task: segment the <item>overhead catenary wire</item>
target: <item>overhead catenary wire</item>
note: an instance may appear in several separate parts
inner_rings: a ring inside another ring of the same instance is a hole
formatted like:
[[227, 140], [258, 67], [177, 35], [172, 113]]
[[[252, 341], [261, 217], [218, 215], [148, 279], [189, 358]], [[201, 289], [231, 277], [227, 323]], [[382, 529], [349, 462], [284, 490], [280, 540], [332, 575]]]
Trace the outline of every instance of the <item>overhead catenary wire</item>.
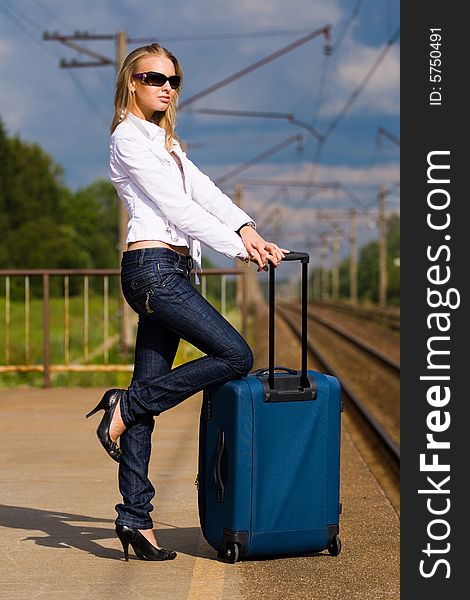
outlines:
[[[17, 8], [13, 9], [0, 0], [0, 8], [9, 19], [26, 35], [41, 47], [46, 52], [52, 57], [57, 58], [56, 54], [49, 50], [31, 33], [26, 28], [22, 21], [29, 24], [37, 29], [41, 29], [41, 26], [34, 20], [30, 17], [27, 17], [20, 11]], [[99, 106], [88, 93], [82, 84], [74, 77], [70, 74], [73, 82], [82, 96], [92, 108], [94, 113], [101, 118], [106, 125], [108, 125], [108, 120]]]
[[13, 7], [9, 4], [3, 0], [2, 1], [2, 5], [24, 22], [28, 23], [30, 26], [36, 30], [40, 29], [40, 24], [36, 21], [29, 15], [20, 10], [17, 5]]
[[393, 143], [399, 147], [400, 147], [400, 139], [395, 135], [387, 129], [383, 127], [378, 127], [377, 130], [376, 140], [376, 144], [378, 147], [381, 143], [381, 141], [382, 137], [386, 137]]
[[328, 49], [325, 48], [324, 56], [321, 67], [317, 94], [313, 104], [311, 123], [312, 127], [317, 121], [321, 106], [326, 96], [324, 92], [326, 85], [329, 68], [331, 61], [331, 56], [337, 52], [350, 29], [354, 20], [359, 12], [364, 0], [358, 0], [352, 10], [350, 15], [335, 41]]
[[[37, 38], [24, 26], [23, 21], [31, 23], [31, 19], [27, 19], [23, 16], [16, 10], [11, 7], [0, 0], [0, 9], [6, 16], [10, 21], [28, 37], [41, 47], [43, 51], [57, 59], [55, 54], [46, 48], [41, 43], [39, 39]], [[36, 28], [36, 25], [33, 26]]]
[[331, 121], [324, 134], [325, 139], [328, 138], [344, 117], [363, 90], [395, 42], [398, 38], [400, 33], [400, 28], [398, 28], [387, 42], [385, 46], [358, 86], [352, 93], [336, 117]]
[[[311, 125], [297, 119], [293, 115], [286, 113], [279, 113], [255, 111], [232, 111], [220, 109], [195, 109], [193, 112], [231, 116], [263, 117], [272, 118], [283, 118], [289, 121], [307, 129], [318, 141], [313, 164], [313, 168], [319, 163], [322, 151], [327, 135], [322, 135]], [[334, 49], [338, 49], [342, 42], [354, 19], [357, 15], [364, 0], [358, 0], [355, 5], [348, 20], [342, 30], [335, 46], [331, 47], [330, 51], [325, 50], [325, 60], [331, 54]], [[234, 79], [228, 78], [201, 93], [194, 96], [180, 104], [180, 108], [183, 108], [192, 102], [228, 83]], [[325, 34], [328, 40], [330, 35], [330, 27]], [[251, 67], [261, 66], [262, 60]]]
[[[237, 139], [223, 138], [214, 141], [211, 139], [208, 141], [190, 141], [186, 142], [188, 150], [196, 150], [205, 148], [222, 147], [226, 146], [231, 147], [235, 145], [251, 146], [256, 144], [260, 144], [260, 136], [254, 137], [245, 137]], [[262, 142], [270, 142], [274, 144], [279, 138], [278, 134], [274, 135], [263, 135]]]
[[198, 41], [210, 41], [245, 38], [268, 37], [273, 37], [293, 35], [303, 35], [309, 32], [305, 30], [286, 30], [282, 31], [268, 31], [246, 32], [238, 32], [211, 34], [189, 35], [184, 36], [178, 35], [159, 36], [159, 35], [153, 37], [129, 38], [129, 43], [149, 43], [153, 42], [157, 39], [167, 42]]
[[180, 109], [182, 109], [190, 104], [211, 93], [246, 75], [304, 44], [312, 39], [321, 35], [329, 36], [331, 27], [328, 25], [313, 31], [299, 39], [276, 51], [222, 80], [197, 93], [180, 103]]
[[365, 0], [357, 0], [357, 1], [350, 14], [343, 28], [340, 32], [335, 42], [332, 46], [332, 53], [336, 53], [339, 48], [350, 29], [354, 20], [358, 14], [361, 7], [364, 1]]
[[326, 89], [326, 84], [331, 55], [325, 52], [323, 58], [321, 67], [317, 94], [314, 100], [312, 114], [311, 123], [312, 127], [317, 121], [321, 106], [324, 100], [325, 96], [324, 90]]
[[[337, 39], [335, 44], [332, 48], [339, 47], [351, 25], [360, 7], [363, 3], [363, 0], [356, 2], [356, 3], [352, 14], [346, 23]], [[284, 35], [298, 33], [298, 32], [290, 31], [292, 32], [249, 32], [238, 34], [232, 34], [235, 36], [242, 37], [252, 35], [260, 36], [275, 35]], [[94, 110], [98, 109], [92, 98], [88, 95], [87, 102], [92, 105]], [[323, 144], [319, 143], [317, 146], [317, 155], [319, 159], [322, 150]], [[136, 38], [129, 38], [129, 42], [141, 41]], [[85, 91], [82, 85], [80, 92], [85, 97]], [[228, 37], [224, 34], [220, 34], [220, 39]], [[77, 80], [72, 78], [76, 86], [79, 87]], [[186, 39], [194, 38], [199, 36], [190, 36]], [[343, 118], [345, 114], [337, 116]], [[37, 2], [39, 6], [44, 6]], [[215, 35], [214, 39], [219, 36]], [[87, 39], [85, 35], [83, 39]], [[108, 35], [105, 39], [109, 39]], [[230, 37], [231, 33], [227, 35]], [[53, 14], [49, 11], [51, 15]]]
[[56, 13], [52, 11], [49, 7], [45, 6], [40, 0], [34, 0], [35, 3], [45, 12], [56, 21], [64, 27], [73, 31], [73, 27], [66, 23], [60, 18], [58, 17]]
[[229, 171], [215, 180], [214, 183], [219, 186], [227, 180], [246, 170], [255, 164], [276, 153], [295, 142], [299, 142], [303, 140], [303, 135], [299, 134], [292, 136], [282, 142], [258, 155]]
[[91, 107], [96, 115], [99, 116], [101, 121], [107, 126], [111, 125], [108, 116], [104, 113], [99, 105], [87, 91], [77, 77], [71, 70], [67, 70], [67, 72], [78, 89], [80, 93]]
[[226, 116], [232, 116], [249, 117], [262, 118], [283, 119], [289, 122], [305, 129], [318, 140], [322, 140], [322, 135], [313, 127], [307, 123], [298, 119], [296, 119], [294, 115], [290, 113], [284, 113], [260, 111], [231, 110], [227, 109], [198, 108], [200, 109], [188, 109], [188, 112], [211, 115]]
[[[388, 41], [385, 46], [360, 83], [355, 89], [337, 115], [330, 123], [323, 135], [323, 139], [318, 142], [315, 155], [310, 172], [310, 177], [313, 179], [320, 162], [324, 145], [338, 125], [350, 109], [353, 104], [357, 99], [366, 86], [369, 81], [399, 36], [400, 28], [397, 29]], [[308, 200], [308, 192], [304, 198]]]

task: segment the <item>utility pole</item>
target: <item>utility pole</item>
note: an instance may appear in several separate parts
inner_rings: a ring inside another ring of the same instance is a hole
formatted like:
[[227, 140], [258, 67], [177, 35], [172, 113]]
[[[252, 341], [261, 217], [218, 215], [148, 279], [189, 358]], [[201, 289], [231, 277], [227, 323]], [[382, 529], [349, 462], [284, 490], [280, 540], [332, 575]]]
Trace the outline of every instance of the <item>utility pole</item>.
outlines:
[[312, 276], [313, 274], [313, 283], [312, 298], [315, 302], [316, 299], [321, 300], [321, 276], [320, 278], [321, 272], [321, 250], [320, 253], [320, 268], [318, 265], [316, 260], [313, 261]]
[[[125, 249], [125, 244], [128, 219], [128, 214], [123, 202], [119, 202], [119, 222], [118, 226], [119, 230], [119, 258], [120, 258]], [[116, 71], [116, 77], [127, 54], [127, 33], [122, 31], [116, 33], [116, 59], [115, 63]]]
[[[242, 306], [243, 297], [244, 289], [243, 291], [242, 279], [243, 275], [236, 278], [236, 302], [238, 307]], [[236, 185], [234, 191], [234, 202], [240, 209], [242, 202], [242, 188], [240, 185]], [[241, 261], [235, 258], [235, 266], [237, 270], [241, 271], [247, 269], [247, 265]], [[245, 283], [246, 281], [246, 275], [245, 277]]]
[[[354, 208], [346, 212], [341, 210], [333, 211], [335, 210], [328, 211], [318, 210], [318, 218], [327, 220], [331, 222], [335, 235], [341, 235], [350, 245], [350, 300], [352, 304], [357, 304], [358, 298], [358, 285], [357, 281], [358, 271], [357, 240], [357, 212]], [[349, 235], [337, 224], [336, 219], [344, 218], [350, 220], [350, 231]], [[335, 278], [339, 281], [339, 273], [335, 274], [333, 269], [333, 298], [335, 295], [335, 287], [340, 285], [334, 282]], [[332, 242], [332, 247], [334, 250], [334, 242]], [[336, 260], [333, 255], [334, 260]]]
[[[129, 352], [133, 345], [134, 334], [134, 330], [136, 326], [136, 317], [127, 303], [120, 294], [120, 307], [122, 316], [121, 327], [121, 343], [122, 349], [125, 355]], [[126, 249], [126, 244], [128, 217], [127, 210], [123, 202], [119, 201], [118, 208], [119, 212], [118, 217], [118, 232], [119, 262], [122, 254]], [[127, 35], [125, 31], [121, 31], [116, 33], [116, 49], [115, 47], [116, 57], [115, 66], [117, 75], [127, 55]]]
[[[62, 35], [56, 32], [52, 33], [44, 32], [43, 39], [47, 41], [57, 41], [95, 60], [79, 61], [75, 59], [71, 61], [60, 60], [60, 68], [92, 67], [115, 65], [116, 75], [119, 71], [127, 54], [128, 37], [126, 32], [120, 31], [115, 34], [96, 35], [78, 31], [71, 35]], [[121, 316], [121, 348], [125, 355], [133, 345], [133, 329], [135, 325], [135, 319], [134, 314], [121, 294], [119, 298]], [[126, 248], [125, 242], [126, 238], [128, 217], [127, 212], [123, 202], [119, 201], [118, 208], [118, 238], [117, 249], [118, 253], [117, 262], [120, 264], [122, 254]], [[77, 44], [76, 41], [95, 41], [98, 40], [115, 40], [115, 60]]]
[[[115, 64], [116, 76], [119, 71], [127, 54], [127, 33], [123, 31], [113, 34], [96, 35], [78, 31], [71, 35], [62, 35], [56, 32], [52, 33], [46, 32], [43, 33], [43, 39], [47, 41], [57, 41], [70, 48], [95, 59], [94, 61], [79, 61], [75, 59], [70, 61], [61, 59], [59, 67], [64, 68], [93, 67]], [[110, 58], [79, 45], [74, 41], [95, 41], [98, 40], [115, 40], [115, 59]], [[123, 203], [119, 203], [118, 234], [118, 246], [119, 254], [118, 259], [120, 263], [121, 255], [125, 248], [126, 230], [128, 217]]]
[[387, 289], [388, 285], [387, 268], [387, 250], [386, 227], [386, 217], [385, 212], [386, 192], [385, 187], [381, 185], [379, 192], [379, 224], [380, 228], [379, 251], [379, 304], [381, 307], [385, 307], [387, 303]]
[[[262, 296], [254, 263], [245, 263], [235, 258], [237, 270], [246, 271], [246, 275], [237, 278], [237, 290], [236, 297], [238, 306], [243, 306], [243, 294], [246, 294], [246, 303], [250, 311], [252, 311], [255, 305], [262, 301]], [[242, 208], [242, 197], [243, 193], [241, 185], [236, 184], [234, 191], [234, 203], [240, 208]], [[244, 277], [245, 285], [243, 290], [241, 277]]]
[[328, 239], [326, 234], [321, 234], [320, 238], [321, 242], [321, 251], [320, 249], [321, 257], [321, 300], [324, 301], [329, 299], [329, 285], [328, 262]]
[[333, 231], [333, 236], [331, 244], [332, 256], [332, 297], [334, 301], [339, 301], [339, 252], [340, 242], [337, 233], [338, 233], [335, 228]]
[[350, 209], [350, 254], [351, 252], [350, 261], [350, 298], [351, 304], [356, 305], [358, 301], [358, 283], [357, 279], [358, 275], [358, 263], [357, 240], [357, 214], [355, 209]]

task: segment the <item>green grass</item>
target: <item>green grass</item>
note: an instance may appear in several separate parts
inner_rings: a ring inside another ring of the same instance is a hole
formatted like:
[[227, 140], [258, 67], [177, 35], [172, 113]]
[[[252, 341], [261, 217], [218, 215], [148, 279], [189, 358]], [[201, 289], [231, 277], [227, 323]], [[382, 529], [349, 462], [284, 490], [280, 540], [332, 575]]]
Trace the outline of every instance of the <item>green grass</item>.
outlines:
[[[69, 297], [69, 363], [88, 364], [105, 364], [104, 346], [103, 296], [90, 290], [89, 301], [88, 361], [84, 361], [85, 349], [84, 306], [83, 295]], [[67, 386], [128, 387], [133, 372], [119, 372], [67, 372], [51, 373], [51, 383], [55, 386]], [[27, 353], [25, 345], [25, 304], [23, 299], [16, 297], [12, 294], [10, 305], [10, 347], [8, 365], [22, 365], [26, 363]], [[50, 341], [49, 352], [51, 365], [65, 363], [64, 316], [64, 298], [50, 298], [49, 318], [50, 322], [49, 337]], [[43, 360], [43, 303], [41, 298], [31, 298], [30, 303], [29, 336], [29, 365], [41, 365]], [[117, 294], [109, 297], [109, 338], [117, 340], [108, 349], [108, 364], [133, 364], [133, 348], [128, 356], [122, 354], [120, 346], [120, 311]], [[0, 373], [0, 387], [42, 386], [44, 381], [43, 372], [27, 372], [25, 373]], [[6, 365], [6, 344], [5, 299], [3, 295], [0, 299], [0, 365]], [[175, 362], [175, 366], [204, 355], [200, 351], [183, 340], [179, 346]], [[233, 307], [233, 302], [228, 301], [229, 308], [226, 317], [239, 331], [241, 327], [241, 316], [239, 311]], [[217, 299], [213, 304], [220, 310], [219, 303]]]

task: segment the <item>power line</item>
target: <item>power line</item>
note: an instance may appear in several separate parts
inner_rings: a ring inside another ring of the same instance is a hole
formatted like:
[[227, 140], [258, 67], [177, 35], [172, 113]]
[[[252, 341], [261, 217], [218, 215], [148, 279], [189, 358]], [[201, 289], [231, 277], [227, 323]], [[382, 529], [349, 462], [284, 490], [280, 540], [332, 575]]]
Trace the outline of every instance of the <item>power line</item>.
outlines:
[[279, 135], [263, 135], [262, 140], [259, 135], [255, 137], [245, 137], [237, 139], [223, 138], [225, 139], [220, 138], [216, 141], [210, 139], [210, 141], [193, 142], [189, 141], [187, 143], [187, 148], [193, 150], [197, 150], [209, 147], [219, 147], [239, 145], [245, 145], [243, 146], [259, 144], [262, 142], [270, 142], [275, 143], [275, 141], [279, 139]]
[[364, 0], [358, 0], [353, 8], [351, 13], [342, 30], [339, 34], [337, 39], [333, 45], [329, 47], [329, 51], [324, 51], [324, 57], [321, 68], [317, 95], [313, 107], [311, 123], [312, 126], [317, 121], [321, 106], [324, 102], [326, 95], [324, 91], [326, 88], [326, 84], [329, 67], [331, 63], [330, 57], [337, 52], [346, 35], [351, 27], [353, 21], [359, 11]]
[[357, 15], [362, 5], [364, 0], [358, 0], [353, 8], [351, 13], [342, 30], [339, 34], [337, 39], [332, 47], [332, 53], [336, 52], [343, 41], [345, 37], [352, 25], [354, 19]]
[[377, 130], [376, 141], [376, 145], [379, 146], [381, 145], [381, 139], [382, 137], [386, 137], [396, 145], [400, 148], [400, 141], [398, 137], [396, 136], [391, 132], [385, 128], [383, 127], [378, 127]]
[[101, 108], [89, 94], [82, 84], [76, 76], [77, 75], [68, 69], [67, 72], [78, 89], [81, 94], [96, 113], [96, 114], [100, 116], [105, 125], [110, 125], [109, 121], [108, 116], [103, 113]]
[[30, 17], [31, 16], [25, 15], [16, 5], [14, 8], [10, 6], [4, 2], [2, 2], [7, 9], [13, 13], [16, 13], [17, 17], [26, 22], [35, 29], [39, 29], [41, 28], [40, 24]]
[[189, 109], [189, 112], [212, 115], [223, 116], [233, 116], [248, 117], [263, 118], [282, 119], [299, 126], [305, 129], [318, 140], [322, 140], [322, 135], [312, 126], [305, 122], [295, 118], [293, 114], [289, 113], [284, 113], [261, 111], [253, 111], [237, 110], [223, 109], [202, 108], [198, 109]]
[[16, 27], [22, 31], [25, 35], [31, 39], [41, 47], [43, 51], [56, 58], [54, 54], [43, 46], [38, 39], [29, 32], [24, 26], [21, 19], [26, 20], [22, 17], [9, 6], [0, 1], [0, 10], [5, 14], [8, 19], [14, 23]]
[[328, 138], [350, 108], [365, 87], [380, 64], [398, 37], [400, 32], [400, 28], [398, 28], [389, 40], [377, 59], [359, 85], [353, 92], [334, 120], [330, 123], [323, 137]]
[[330, 26], [327, 25], [314, 31], [284, 47], [279, 50], [274, 52], [226, 78], [194, 95], [180, 103], [180, 109], [236, 80], [285, 54], [309, 41], [314, 38], [322, 34], [328, 39], [330, 35]]
[[295, 142], [300, 142], [304, 139], [302, 134], [298, 134], [285, 140], [274, 147], [267, 150], [246, 162], [231, 170], [215, 180], [215, 184], [219, 186], [228, 179], [249, 168], [255, 164], [276, 153], [287, 146]]
[[[400, 28], [398, 28], [389, 40], [377, 59], [371, 67], [359, 85], [350, 96], [343, 107], [339, 112], [337, 116], [333, 119], [323, 135], [323, 139], [318, 143], [315, 155], [311, 169], [311, 176], [313, 179], [314, 173], [314, 169], [318, 168], [325, 141], [326, 142], [331, 134], [346, 114], [365, 87], [393, 44], [394, 44], [400, 33]], [[308, 199], [308, 194], [306, 194], [304, 199]]]
[[43, 5], [43, 3], [38, 0], [34, 0], [34, 2], [56, 21], [59, 23], [67, 29], [73, 30], [73, 28], [68, 25], [61, 19], [50, 9], [47, 7]]
[[237, 180], [237, 182], [244, 185], [253, 186], [279, 187], [283, 189], [290, 187], [311, 187], [325, 189], [339, 189], [342, 183], [333, 181], [331, 182], [322, 182], [302, 181], [297, 179], [293, 180], [283, 179], [274, 179], [252, 178], [241, 178]]
[[186, 36], [180, 36], [176, 35], [159, 37], [159, 36], [140, 38], [129, 38], [129, 43], [149, 43], [153, 42], [157, 39], [164, 41], [210, 41], [242, 38], [255, 37], [271, 37], [293, 35], [302, 35], [308, 33], [306, 30], [291, 30], [289, 31], [270, 31], [246, 32], [232, 33], [206, 34]]
[[311, 122], [312, 126], [317, 120], [320, 107], [323, 102], [325, 97], [323, 93], [326, 87], [326, 81], [328, 69], [330, 62], [330, 54], [324, 53], [323, 61], [322, 62], [319, 81], [318, 90], [316, 97], [314, 100], [313, 111]]
[[[56, 59], [57, 57], [54, 53], [50, 51], [33, 36], [24, 26], [21, 21], [21, 20], [25, 21], [35, 27], [40, 28], [40, 25], [32, 19], [27, 17], [16, 9], [16, 12], [0, 0], [0, 10], [3, 10], [4, 14], [27, 36], [32, 39], [45, 51]], [[79, 80], [70, 73], [73, 82], [81, 95], [85, 98], [86, 102], [90, 105], [95, 113], [100, 116], [106, 125], [108, 125], [108, 120], [97, 103], [93, 99], [82, 85]]]

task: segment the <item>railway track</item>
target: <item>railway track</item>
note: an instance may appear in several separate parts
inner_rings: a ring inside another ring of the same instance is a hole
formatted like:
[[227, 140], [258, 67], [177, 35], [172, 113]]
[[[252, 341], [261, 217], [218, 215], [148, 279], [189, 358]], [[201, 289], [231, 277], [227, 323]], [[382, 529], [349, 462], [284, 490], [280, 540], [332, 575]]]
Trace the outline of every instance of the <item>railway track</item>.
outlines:
[[329, 300], [318, 303], [313, 303], [319, 306], [328, 307], [345, 314], [349, 314], [382, 324], [394, 330], [400, 331], [400, 313], [399, 309], [393, 308], [383, 308], [376, 306], [353, 305], [343, 301], [343, 302]]
[[[400, 366], [399, 362], [360, 338], [352, 334], [345, 329], [329, 320], [315, 314], [314, 309], [308, 309], [307, 314], [309, 319], [321, 324], [345, 339], [366, 353], [372, 358], [386, 365], [399, 375], [400, 371]], [[286, 306], [286, 310], [290, 307]]]
[[[378, 480], [382, 479], [380, 473], [386, 472], [387, 483], [383, 484], [384, 490], [392, 488], [390, 495], [396, 497], [399, 484], [400, 450], [399, 439], [399, 379], [400, 367], [399, 362], [382, 351], [377, 350], [372, 343], [352, 334], [342, 327], [315, 314], [314, 309], [308, 309], [309, 330], [308, 349], [319, 366], [319, 370], [336, 376], [341, 382], [347, 414], [354, 419], [356, 428], [360, 430], [365, 444], [368, 448], [366, 454], [374, 457], [366, 462], [376, 461], [380, 463]], [[296, 337], [300, 337], [300, 310], [292, 305], [278, 303], [276, 315], [286, 323]]]

